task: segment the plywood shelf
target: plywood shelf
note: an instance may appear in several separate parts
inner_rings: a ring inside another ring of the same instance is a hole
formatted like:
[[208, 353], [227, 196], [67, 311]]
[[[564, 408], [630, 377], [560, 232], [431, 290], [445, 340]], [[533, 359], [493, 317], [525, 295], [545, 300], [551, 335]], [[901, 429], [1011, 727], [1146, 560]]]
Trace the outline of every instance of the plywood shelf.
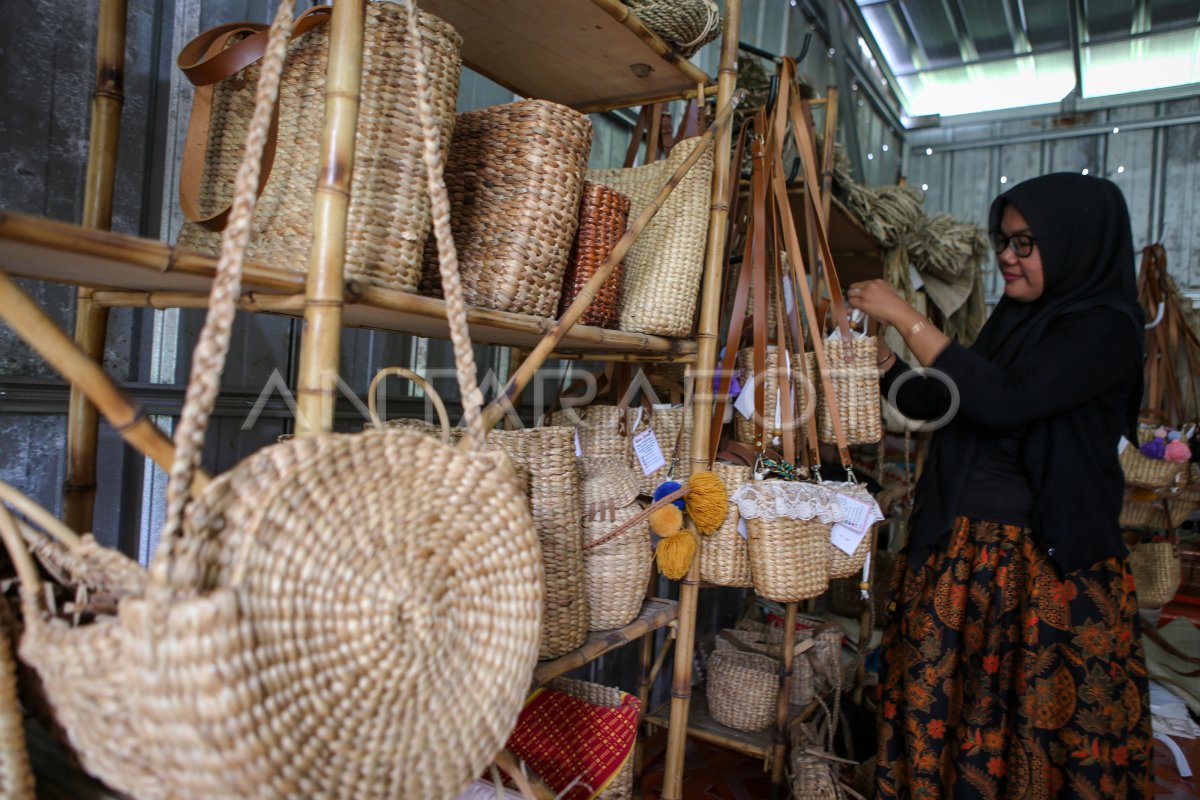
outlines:
[[449, 22], [463, 37], [462, 53], [464, 64], [518, 94], [557, 102], [587, 112], [627, 106], [680, 95], [710, 81], [705, 73], [675, 53], [662, 39], [647, 29], [632, 10], [617, 0], [454, 0], [425, 0], [421, 8]]
[[[96, 300], [109, 307], [205, 307], [217, 259], [176, 250], [164, 242], [83, 228], [75, 225], [0, 211], [0, 269], [11, 275], [102, 289]], [[436, 338], [449, 338], [444, 301], [398, 291], [350, 284], [346, 288], [344, 325]], [[684, 361], [694, 358], [696, 342], [576, 325], [557, 348], [564, 353], [589, 354], [621, 353]], [[303, 316], [305, 277], [301, 273], [249, 262], [244, 270], [242, 307], [247, 311]], [[473, 308], [467, 313], [474, 342], [532, 348], [553, 325], [553, 320]]]
[[645, 602], [638, 617], [625, 627], [608, 631], [591, 632], [583, 646], [559, 658], [540, 662], [534, 672], [534, 685], [541, 685], [590, 662], [607, 653], [639, 639], [645, 635], [674, 622], [678, 615], [678, 602], [666, 599], [652, 598]]

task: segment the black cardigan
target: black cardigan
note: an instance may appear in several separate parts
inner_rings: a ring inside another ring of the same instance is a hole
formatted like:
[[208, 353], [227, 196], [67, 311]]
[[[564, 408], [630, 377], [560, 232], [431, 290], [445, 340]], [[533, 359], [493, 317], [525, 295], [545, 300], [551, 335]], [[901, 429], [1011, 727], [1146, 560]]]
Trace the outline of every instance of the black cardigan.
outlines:
[[[1118, 521], [1125, 481], [1118, 460], [1118, 441], [1126, 433], [1130, 394], [1137, 389], [1141, 367], [1141, 346], [1126, 314], [1103, 306], [1065, 315], [1053, 321], [1040, 345], [1023, 354], [1005, 369], [952, 342], [930, 366], [948, 378], [955, 391], [936, 378], [913, 376], [895, 385], [912, 368], [898, 360], [882, 377], [882, 391], [906, 417], [932, 421], [952, 411], [956, 393], [958, 406], [949, 424], [934, 434], [970, 446], [976, 426], [1003, 429], [1028, 427], [1031, 434], [1022, 459], [1034, 491], [1031, 528], [1035, 540], [1065, 573], [1088, 566], [1100, 560], [1126, 554]], [[918, 487], [910, 529], [909, 558], [914, 567], [923, 562], [936, 541], [950, 531], [961, 498], [934, 496], [924, 476]], [[987, 453], [974, 453], [973, 460], [986, 457]]]

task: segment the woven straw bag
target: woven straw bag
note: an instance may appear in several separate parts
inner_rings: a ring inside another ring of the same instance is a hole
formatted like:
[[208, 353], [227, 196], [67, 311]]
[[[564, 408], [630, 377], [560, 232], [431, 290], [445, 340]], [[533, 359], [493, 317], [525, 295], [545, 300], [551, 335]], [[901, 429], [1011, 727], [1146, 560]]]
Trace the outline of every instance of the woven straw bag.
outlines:
[[588, 626], [589, 630], [609, 630], [625, 626], [638, 616], [645, 598], [653, 565], [653, 553], [648, 525], [635, 525], [612, 538], [607, 535], [639, 514], [641, 510], [636, 501], [635, 481], [626, 461], [612, 457], [579, 459], [582, 493], [587, 499], [582, 520], [583, 535], [584, 583], [587, 598]]
[[[883, 515], [876, 504], [871, 506], [876, 511], [871, 525], [852, 553], [848, 554], [834, 543], [830, 545], [831, 556], [829, 573], [831, 579], [844, 578], [860, 574], [868, 555], [871, 551], [874, 538], [872, 530], [877, 522], [883, 519]], [[848, 483], [826, 482], [828, 486], [840, 493], [869, 504], [873, 504], [873, 499], [865, 485], [856, 483]]]
[[1178, 497], [1145, 501], [1135, 499], [1128, 492], [1122, 506], [1119, 523], [1124, 528], [1157, 529], [1174, 529], [1180, 527], [1199, 506], [1194, 499], [1183, 497], [1182, 491]]
[[756, 731], [766, 729], [775, 719], [779, 689], [778, 660], [765, 654], [751, 653], [733, 649], [714, 650], [709, 660], [707, 683], [707, 700], [710, 713], [716, 721], [728, 727], [745, 731]]
[[547, 414], [543, 424], [549, 427], [568, 427], [574, 430], [579, 453], [584, 457], [617, 457], [629, 465], [632, 455], [628, 426], [632, 420], [630, 409], [618, 405], [596, 404], [577, 408], [567, 408]]
[[[638, 237], [623, 262], [624, 282], [620, 300], [618, 326], [621, 330], [671, 337], [686, 336], [692, 328], [703, 268], [713, 167], [712, 148], [708, 148], [672, 192], [660, 211]], [[636, 218], [653, 200], [664, 183], [700, 143], [700, 137], [677, 141], [666, 160], [626, 169], [589, 170], [586, 177], [589, 181], [607, 186], [630, 197], [630, 216]]]
[[[766, 445], [777, 449], [782, 443], [782, 417], [780, 408], [779, 349], [769, 345], [765, 357], [765, 374], [754, 382], [754, 392], [763, 391], [763, 425]], [[813, 397], [811, 375], [807, 385], [796, 377], [807, 374], [804, 369], [805, 358], [803, 354], [792, 353], [782, 366], [785, 370], [790, 363], [792, 371], [793, 407], [796, 419], [807, 419], [806, 414], [814, 412], [804, 405], [807, 400]], [[743, 387], [750, 386], [754, 378], [753, 348], [744, 348], [738, 351], [735, 364]], [[751, 445], [755, 444], [754, 420], [734, 412], [734, 434], [736, 441]]]
[[[782, 631], [776, 628], [770, 633], [740, 628], [723, 632], [716, 638], [714, 651], [733, 650], [737, 648], [723, 635], [727, 633], [733, 634], [743, 646], [769, 656], [776, 660], [776, 675], [778, 680], [779, 664], [782, 641]], [[814, 669], [807, 651], [797, 654], [793, 661], [793, 668], [789, 693], [789, 704], [796, 706], [806, 706], [815, 696]], [[795, 642], [800, 644], [813, 638], [810, 630], [801, 629], [796, 631]]]
[[[558, 310], [563, 278], [576, 232], [584, 172], [591, 147], [592, 127], [589, 118], [571, 109], [548, 101], [527, 99], [503, 105], [469, 111], [458, 115], [446, 165], [446, 179], [451, 198], [454, 239], [460, 253], [462, 277], [467, 304], [484, 308], [550, 318]], [[441, 296], [436, 254], [432, 242], [426, 242], [422, 293]]]
[[[558, 678], [548, 683], [548, 688], [562, 692], [597, 706], [613, 708], [620, 707], [624, 701], [624, 694], [619, 689], [585, 681], [566, 678]], [[631, 756], [605, 789], [595, 796], [595, 800], [630, 800], [633, 795], [633, 759]]]
[[1188, 462], [1178, 463], [1149, 458], [1132, 445], [1127, 445], [1120, 452], [1119, 459], [1127, 485], [1151, 489], [1178, 489], [1186, 484], [1190, 475]]
[[[564, 276], [559, 312], [560, 317], [597, 270], [603, 266], [627, 227], [630, 198], [606, 186], [584, 181], [580, 206], [578, 227]], [[618, 317], [618, 306], [623, 280], [623, 264], [619, 264], [601, 286], [590, 305], [577, 323], [608, 328], [616, 327]]]
[[[22, 568], [22, 601], [27, 619], [20, 655], [37, 670], [49, 699], [86, 768], [114, 787], [139, 797], [238, 797], [271, 795], [401, 797], [452, 796], [493, 759], [515, 721], [537, 656], [543, 574], [534, 523], [511, 465], [503, 454], [487, 452], [466, 320], [448, 228], [449, 207], [437, 173], [436, 149], [426, 154], [436, 233], [444, 244], [442, 268], [471, 449], [456, 449], [409, 430], [303, 437], [264, 448], [209, 484], [194, 500], [188, 496], [224, 363], [249, 231], [258, 168], [291, 23], [291, 0], [284, 0], [274, 21], [237, 192], [179, 426], [167, 497], [166, 522], [144, 594], [122, 598], [116, 617], [100, 617], [78, 628], [61, 624], [41, 605], [30, 558], [9, 530], [4, 541]], [[438, 132], [427, 105], [421, 104], [423, 139], [436, 142]], [[417, 47], [417, 90], [429, 97], [428, 75]], [[411, 40], [419, 36], [415, 14], [408, 19]]]
[[[729, 505], [729, 513], [720, 527], [709, 535], [700, 537], [700, 581], [722, 586], [748, 587], [753, 585], [747, 539], [739, 529], [741, 518], [736, 504], [731, 501]], [[730, 490], [750, 480], [752, 469], [744, 466], [717, 462], [712, 465], [712, 470]]]
[[[415, 38], [407, 31], [407, 6], [389, 2], [367, 2], [362, 77], [345, 251], [345, 280], [402, 291], [415, 291], [420, 280], [422, 251], [430, 226], [430, 207], [421, 155], [423, 137], [417, 115]], [[296, 30], [307, 30], [290, 44], [281, 87], [273, 162], [263, 165], [269, 176], [258, 203], [247, 258], [306, 273], [312, 241], [312, 198], [317, 179], [325, 111], [325, 85], [329, 48], [329, 6], [318, 6], [299, 18]], [[212, 74], [209, 56], [221, 55], [221, 46], [260, 26], [240, 23], [211, 30], [188, 45], [180, 56], [180, 67], [198, 85], [181, 179], [181, 201], [188, 219], [178, 241], [178, 247], [216, 256], [220, 246], [220, 220], [203, 221], [231, 204], [234, 181], [253, 108], [261, 66], [255, 62], [233, 77]], [[450, 141], [460, 72], [460, 37], [452, 27], [429, 13], [418, 16], [443, 157]], [[247, 52], [244, 63], [264, 47], [252, 47], [253, 36], [229, 47]], [[206, 96], [211, 99], [211, 114], [204, 114]]]
[[721, 33], [721, 15], [715, 0], [631, 0], [628, 4], [642, 22], [674, 48], [682, 58], [689, 58], [704, 45], [715, 40]]
[[[877, 361], [878, 344], [875, 336], [853, 339], [848, 347], [842, 340], [826, 339], [823, 345], [830, 370], [830, 379], [847, 444], [865, 444], [878, 442], [882, 436], [882, 410]], [[834, 443], [835, 438], [830, 406], [822, 390], [818, 404], [818, 433], [822, 442]], [[820, 387], [816, 358], [808, 357], [810, 380]]]
[[1133, 575], [1139, 608], [1158, 608], [1173, 600], [1180, 586], [1182, 577], [1181, 561], [1176, 541], [1164, 541], [1142, 542], [1130, 547], [1129, 562]]
[[763, 480], [743, 484], [732, 496], [747, 523], [749, 552], [755, 592], [764, 598], [785, 603], [796, 602], [818, 596], [828, 589], [830, 557], [830, 532], [832, 524], [845, 519], [845, 513], [837, 503], [833, 490], [823, 485], [775, 480]]

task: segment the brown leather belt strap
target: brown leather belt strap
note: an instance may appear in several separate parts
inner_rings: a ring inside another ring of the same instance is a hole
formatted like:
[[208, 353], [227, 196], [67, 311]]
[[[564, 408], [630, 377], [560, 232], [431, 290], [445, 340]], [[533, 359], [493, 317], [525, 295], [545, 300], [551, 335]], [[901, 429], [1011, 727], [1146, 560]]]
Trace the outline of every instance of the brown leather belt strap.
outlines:
[[[231, 208], [227, 206], [213, 214], [206, 214], [200, 210], [200, 190], [210, 132], [213, 100], [216, 85], [261, 60], [265, 54], [269, 35], [268, 26], [260, 23], [242, 22], [219, 26], [202, 33], [183, 47], [176, 64], [196, 87], [181, 164], [179, 199], [185, 218], [217, 233], [225, 228]], [[278, 135], [278, 99], [276, 103], [263, 154], [257, 192], [260, 196], [270, 178]], [[298, 17], [289, 41], [294, 40], [315, 28], [328, 23], [332, 15], [331, 6], [324, 5], [314, 7]], [[244, 34], [251, 34], [237, 41]]]

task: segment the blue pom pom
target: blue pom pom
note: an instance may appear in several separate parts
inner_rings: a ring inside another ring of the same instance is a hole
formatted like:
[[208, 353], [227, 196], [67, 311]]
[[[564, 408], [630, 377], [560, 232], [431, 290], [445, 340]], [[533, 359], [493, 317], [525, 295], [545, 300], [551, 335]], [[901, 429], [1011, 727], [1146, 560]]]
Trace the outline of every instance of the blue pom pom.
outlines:
[[[660, 499], [682, 488], [680, 483], [672, 481], [667, 481], [660, 485], [653, 493], [653, 500], [657, 502]], [[685, 502], [683, 498], [678, 498], [671, 503], [681, 510], [685, 510]]]
[[1172, 442], [1180, 439], [1182, 434], [1178, 431], [1173, 430], [1168, 433], [1167, 437], [1168, 441]]

